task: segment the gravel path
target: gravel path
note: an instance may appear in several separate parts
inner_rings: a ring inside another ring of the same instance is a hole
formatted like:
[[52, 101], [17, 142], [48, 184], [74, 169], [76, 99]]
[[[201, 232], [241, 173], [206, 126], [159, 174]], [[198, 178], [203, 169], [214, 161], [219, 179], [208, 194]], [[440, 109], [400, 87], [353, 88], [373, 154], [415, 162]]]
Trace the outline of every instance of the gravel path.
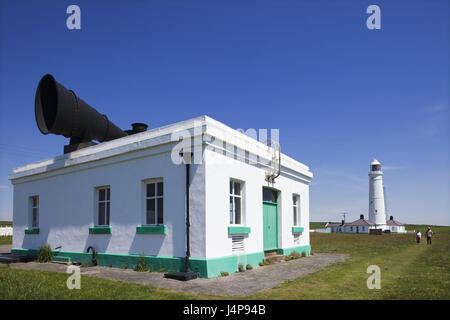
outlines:
[[[185, 282], [164, 278], [163, 273], [137, 272], [130, 269], [125, 269], [102, 267], [93, 267], [81, 268], [81, 275], [92, 276], [146, 285], [151, 285], [163, 288], [169, 288], [179, 291], [194, 293], [217, 295], [226, 294], [233, 296], [245, 296], [260, 291], [273, 288], [288, 280], [293, 280], [316, 271], [329, 265], [344, 260], [350, 256], [343, 254], [314, 253], [314, 255], [286, 262], [282, 262], [257, 268], [240, 273], [238, 272], [226, 277], [221, 277], [209, 279], [201, 278]], [[53, 263], [42, 264], [33, 262], [26, 263], [17, 263], [11, 264], [11, 268], [16, 268], [32, 270], [44, 270], [62, 272], [66, 271], [67, 266], [63, 264]]]

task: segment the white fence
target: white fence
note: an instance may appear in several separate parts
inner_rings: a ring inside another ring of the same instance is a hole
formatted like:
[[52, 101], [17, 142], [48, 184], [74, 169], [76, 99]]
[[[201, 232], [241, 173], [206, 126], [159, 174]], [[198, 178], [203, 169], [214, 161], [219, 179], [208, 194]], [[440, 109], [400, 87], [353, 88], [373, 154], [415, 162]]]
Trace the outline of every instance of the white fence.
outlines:
[[12, 236], [13, 232], [13, 228], [11, 227], [0, 227], [0, 236]]

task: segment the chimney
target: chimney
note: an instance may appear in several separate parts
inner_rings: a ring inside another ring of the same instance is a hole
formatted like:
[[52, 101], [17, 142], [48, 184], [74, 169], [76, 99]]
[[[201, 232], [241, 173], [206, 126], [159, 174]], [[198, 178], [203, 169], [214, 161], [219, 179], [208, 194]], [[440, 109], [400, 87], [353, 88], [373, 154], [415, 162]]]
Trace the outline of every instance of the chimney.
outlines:
[[362, 213], [360, 216], [360, 219], [364, 219], [364, 215]]
[[147, 131], [148, 125], [144, 123], [132, 123], [132, 129], [130, 130], [125, 130], [125, 132], [127, 135], [131, 135], [142, 132]]
[[393, 216], [390, 216], [390, 220], [393, 220]]

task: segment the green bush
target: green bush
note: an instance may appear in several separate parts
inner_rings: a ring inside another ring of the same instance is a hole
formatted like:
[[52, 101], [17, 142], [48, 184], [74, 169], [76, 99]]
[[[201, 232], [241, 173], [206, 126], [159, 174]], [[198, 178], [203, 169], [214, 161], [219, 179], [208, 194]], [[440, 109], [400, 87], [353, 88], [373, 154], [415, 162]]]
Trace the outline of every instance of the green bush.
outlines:
[[246, 265], [246, 270], [251, 270], [254, 268], [249, 264]]
[[53, 257], [53, 253], [52, 252], [51, 247], [48, 243], [47, 245], [43, 245], [40, 247], [39, 254], [37, 260], [38, 262], [43, 263], [52, 261]]
[[263, 263], [262, 261], [257, 264], [260, 266], [264, 266], [264, 261]]
[[225, 277], [223, 276], [227, 276], [230, 274], [227, 272], [222, 272], [221, 271], [220, 276]]
[[244, 266], [241, 264], [239, 264], [238, 267], [238, 271], [240, 272], [244, 272], [245, 270], [244, 271]]
[[301, 255], [302, 257], [306, 257], [306, 251], [303, 251]]
[[134, 271], [140, 272], [144, 272], [149, 270], [147, 263], [147, 261], [143, 253], [138, 257], [137, 264], [134, 269]]
[[128, 264], [123, 264], [121, 267], [121, 269], [128, 269]]

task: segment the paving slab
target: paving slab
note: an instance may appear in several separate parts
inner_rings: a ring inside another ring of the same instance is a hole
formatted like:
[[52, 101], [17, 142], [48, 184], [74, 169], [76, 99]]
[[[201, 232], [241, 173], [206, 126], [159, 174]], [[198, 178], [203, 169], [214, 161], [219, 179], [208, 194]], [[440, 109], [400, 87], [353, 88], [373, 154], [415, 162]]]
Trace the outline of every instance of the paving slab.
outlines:
[[[200, 278], [186, 282], [177, 280], [164, 278], [164, 273], [158, 272], [136, 272], [130, 269], [125, 269], [102, 267], [89, 267], [81, 268], [81, 274], [87, 276], [91, 276], [140, 284], [172, 289], [185, 292], [194, 293], [216, 295], [245, 296], [252, 294], [256, 292], [273, 288], [288, 280], [294, 280], [323, 268], [331, 264], [347, 259], [350, 255], [342, 254], [315, 253], [313, 255], [289, 261], [285, 261], [257, 268], [243, 272], [237, 272], [225, 277], [212, 278], [210, 279]], [[11, 264], [12, 268], [47, 271], [66, 272], [67, 265], [55, 263], [44, 263], [29, 262]]]
[[6, 245], [0, 245], [0, 253], [10, 253], [12, 245], [8, 244]]

